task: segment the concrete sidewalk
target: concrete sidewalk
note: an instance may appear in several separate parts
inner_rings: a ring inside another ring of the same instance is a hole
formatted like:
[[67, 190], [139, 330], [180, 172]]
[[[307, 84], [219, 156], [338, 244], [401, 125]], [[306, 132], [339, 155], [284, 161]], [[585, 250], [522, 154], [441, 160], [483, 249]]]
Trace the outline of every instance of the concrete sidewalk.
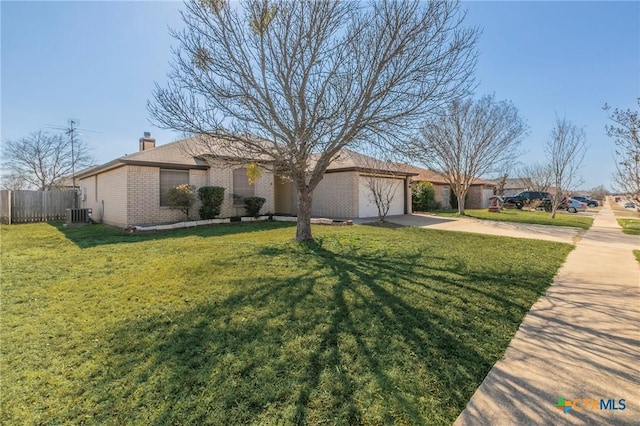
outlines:
[[[454, 426], [471, 425], [557, 425], [564, 424], [639, 425], [640, 415], [640, 265], [632, 255], [632, 248], [640, 249], [640, 237], [623, 234], [608, 204], [596, 217], [593, 226], [581, 237], [556, 276], [554, 282], [545, 295], [538, 300], [526, 316], [502, 359], [496, 363], [456, 421]], [[619, 400], [624, 398], [625, 410], [585, 410], [586, 401], [577, 401], [577, 405], [566, 414], [554, 406], [560, 397], [573, 402], [578, 399], [614, 399], [616, 408], [621, 408]]]
[[465, 232], [520, 238], [528, 238], [573, 244], [577, 242], [585, 231], [576, 227], [553, 226], [498, 221], [482, 220], [471, 218], [449, 218], [420, 214], [389, 216], [385, 219], [391, 223], [407, 226], [413, 226], [430, 229]]

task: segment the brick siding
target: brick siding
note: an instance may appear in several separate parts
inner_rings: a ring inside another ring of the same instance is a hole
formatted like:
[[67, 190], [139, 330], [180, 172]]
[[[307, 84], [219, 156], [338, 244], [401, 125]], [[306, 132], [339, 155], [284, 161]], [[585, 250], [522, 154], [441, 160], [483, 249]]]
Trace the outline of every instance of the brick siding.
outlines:
[[[220, 217], [228, 217], [245, 215], [245, 208], [242, 206], [234, 206], [233, 193], [233, 170], [247, 167], [238, 165], [232, 166], [221, 162], [213, 163], [209, 171], [209, 185], [223, 187], [225, 188], [224, 199], [221, 209]], [[274, 213], [274, 177], [272, 172], [262, 169], [261, 176], [256, 180], [255, 187], [254, 196], [267, 199], [261, 210], [261, 213]]]
[[358, 184], [359, 174], [355, 172], [347, 172], [327, 173], [315, 189], [313, 194], [312, 215], [316, 217], [341, 218], [347, 218], [358, 217], [359, 195], [359, 188]]
[[[160, 206], [160, 167], [144, 166], [122, 165], [124, 166], [82, 179], [80, 185], [83, 191], [83, 207], [92, 208], [94, 219], [102, 221], [107, 224], [120, 227], [131, 225], [144, 225], [176, 222], [185, 220], [185, 216], [180, 210]], [[313, 216], [337, 218], [358, 217], [359, 213], [359, 174], [355, 172], [327, 173], [315, 190], [312, 211]], [[189, 171], [189, 183], [197, 188], [204, 186], [220, 186], [226, 189], [220, 217], [240, 216], [245, 214], [244, 206], [233, 206], [233, 170], [242, 167], [220, 163], [213, 164], [209, 170], [201, 170], [193, 169]], [[255, 196], [266, 198], [261, 213], [275, 213], [274, 189], [275, 180], [272, 172], [263, 170], [255, 185]], [[190, 214], [191, 219], [198, 219], [199, 199]], [[293, 212], [295, 212], [296, 193], [291, 198]]]

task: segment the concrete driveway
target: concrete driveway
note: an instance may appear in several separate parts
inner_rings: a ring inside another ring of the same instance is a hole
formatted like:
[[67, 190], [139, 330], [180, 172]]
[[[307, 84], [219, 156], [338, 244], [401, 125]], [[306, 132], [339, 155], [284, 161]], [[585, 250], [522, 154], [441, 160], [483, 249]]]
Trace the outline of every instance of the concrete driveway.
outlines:
[[575, 244], [586, 231], [581, 229], [570, 227], [527, 224], [508, 222], [481, 220], [470, 218], [446, 218], [423, 214], [389, 216], [385, 219], [389, 222], [405, 226], [414, 226], [422, 228], [475, 233], [520, 238], [536, 239]]

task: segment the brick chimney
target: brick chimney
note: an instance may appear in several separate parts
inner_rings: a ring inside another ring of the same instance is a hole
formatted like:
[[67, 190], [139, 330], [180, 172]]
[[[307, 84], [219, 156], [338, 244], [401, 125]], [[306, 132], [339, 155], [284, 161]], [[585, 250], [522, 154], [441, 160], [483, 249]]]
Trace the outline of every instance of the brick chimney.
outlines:
[[155, 144], [156, 142], [155, 138], [151, 138], [151, 136], [150, 132], [144, 132], [144, 136], [143, 137], [139, 139], [140, 149], [140, 151], [149, 150], [155, 148]]

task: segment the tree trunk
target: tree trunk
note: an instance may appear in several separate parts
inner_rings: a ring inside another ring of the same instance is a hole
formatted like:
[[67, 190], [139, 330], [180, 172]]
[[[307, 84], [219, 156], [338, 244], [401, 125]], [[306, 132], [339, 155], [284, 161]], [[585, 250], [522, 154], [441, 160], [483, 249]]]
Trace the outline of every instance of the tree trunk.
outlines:
[[301, 189], [299, 187], [298, 192], [297, 226], [296, 233], [296, 240], [300, 242], [303, 241], [309, 241], [313, 240], [310, 221], [311, 217], [312, 197], [313, 192], [307, 188]]
[[558, 205], [557, 201], [553, 198], [552, 199], [552, 203], [553, 201], [552, 207], [552, 211], [551, 218], [554, 219], [555, 219], [558, 206]]
[[560, 196], [557, 195], [551, 197], [552, 203], [552, 213], [550, 218], [555, 219], [559, 204], [561, 203], [563, 198], [561, 194]]
[[464, 193], [460, 194], [456, 194], [458, 206], [458, 210], [460, 215], [463, 216], [465, 215], [465, 206], [466, 190]]

